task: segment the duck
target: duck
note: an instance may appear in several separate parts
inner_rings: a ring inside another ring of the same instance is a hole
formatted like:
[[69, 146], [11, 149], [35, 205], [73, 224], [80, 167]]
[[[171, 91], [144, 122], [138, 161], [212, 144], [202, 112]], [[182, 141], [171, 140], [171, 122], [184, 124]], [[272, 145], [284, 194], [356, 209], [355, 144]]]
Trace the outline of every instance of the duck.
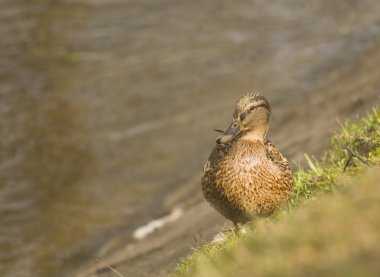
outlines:
[[213, 208], [233, 223], [234, 228], [239, 231], [239, 224], [244, 224], [257, 218], [270, 216], [286, 202], [293, 188], [293, 181], [292, 172], [288, 161], [270, 140], [266, 139], [271, 117], [271, 108], [267, 99], [259, 93], [251, 93], [241, 96], [236, 102], [230, 126], [216, 140], [216, 144], [203, 168], [203, 173], [201, 181], [203, 196]]

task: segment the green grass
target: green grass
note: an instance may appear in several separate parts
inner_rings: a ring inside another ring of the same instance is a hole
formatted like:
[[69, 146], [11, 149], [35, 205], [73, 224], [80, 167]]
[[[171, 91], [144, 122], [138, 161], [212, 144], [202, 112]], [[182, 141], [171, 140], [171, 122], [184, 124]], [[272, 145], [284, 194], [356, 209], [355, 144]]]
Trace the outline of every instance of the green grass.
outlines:
[[[309, 169], [300, 168], [294, 174], [294, 191], [285, 207], [269, 219], [259, 221], [247, 226], [248, 233], [237, 236], [232, 230], [223, 243], [210, 243], [197, 247], [190, 256], [181, 260], [173, 276], [322, 276], [326, 275], [343, 276], [377, 276], [380, 272], [380, 241], [380, 194], [380, 112], [375, 108], [372, 113], [352, 123], [347, 123], [331, 138], [331, 146], [320, 161], [305, 154]], [[372, 165], [372, 169], [355, 157], [351, 159], [346, 169], [345, 165], [350, 155], [343, 147], [347, 147], [366, 160]]]

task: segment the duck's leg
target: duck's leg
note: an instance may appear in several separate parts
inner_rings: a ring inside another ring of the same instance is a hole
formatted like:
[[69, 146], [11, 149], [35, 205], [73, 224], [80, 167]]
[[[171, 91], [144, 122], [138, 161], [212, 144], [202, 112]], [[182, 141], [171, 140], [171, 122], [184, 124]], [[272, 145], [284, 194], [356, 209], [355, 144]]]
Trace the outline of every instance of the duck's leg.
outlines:
[[237, 222], [233, 222], [234, 229], [236, 234], [238, 234], [240, 232], [240, 228]]

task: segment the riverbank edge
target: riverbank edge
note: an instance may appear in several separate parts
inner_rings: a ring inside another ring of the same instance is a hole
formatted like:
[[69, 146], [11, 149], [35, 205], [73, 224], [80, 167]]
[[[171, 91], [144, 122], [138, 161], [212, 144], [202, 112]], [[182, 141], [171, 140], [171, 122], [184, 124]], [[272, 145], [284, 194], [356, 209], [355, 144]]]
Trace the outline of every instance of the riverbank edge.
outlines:
[[[329, 198], [332, 203], [335, 199], [347, 194], [345, 190], [360, 190], [355, 184], [364, 184], [376, 181], [375, 174], [378, 178], [380, 173], [373, 173], [380, 164], [380, 113], [379, 108], [374, 108], [372, 112], [362, 118], [358, 118], [353, 122], [347, 122], [332, 136], [330, 148], [326, 151], [322, 159], [318, 160], [305, 154], [305, 158], [309, 168], [305, 169], [300, 167], [294, 174], [294, 191], [284, 208], [269, 218], [246, 226], [246, 233], [238, 235], [231, 230], [223, 233], [223, 242], [213, 243], [201, 242], [199, 247], [194, 248], [192, 254], [180, 260], [174, 273], [168, 276], [230, 276], [233, 272], [237, 276], [265, 276], [275, 274], [292, 274], [297, 273], [291, 265], [291, 256], [297, 250], [311, 242], [303, 239], [304, 244], [288, 245], [292, 238], [285, 240], [281, 239], [286, 232], [277, 232], [276, 229], [291, 229], [286, 227], [296, 216], [316, 203], [326, 201], [325, 198]], [[329, 209], [318, 207], [322, 217], [328, 217]], [[273, 245], [273, 241], [278, 241], [275, 253], [266, 250]], [[352, 157], [351, 151], [363, 158], [364, 162], [356, 157]], [[313, 240], [318, 241], [318, 237], [323, 236], [316, 231]], [[295, 232], [292, 236], [299, 236], [300, 232]], [[374, 167], [375, 169], [369, 171], [367, 167]], [[265, 239], [269, 234], [275, 237]], [[308, 269], [303, 268], [298, 273], [303, 272]], [[247, 264], [243, 261], [253, 261]], [[286, 253], [290, 257], [283, 257]]]

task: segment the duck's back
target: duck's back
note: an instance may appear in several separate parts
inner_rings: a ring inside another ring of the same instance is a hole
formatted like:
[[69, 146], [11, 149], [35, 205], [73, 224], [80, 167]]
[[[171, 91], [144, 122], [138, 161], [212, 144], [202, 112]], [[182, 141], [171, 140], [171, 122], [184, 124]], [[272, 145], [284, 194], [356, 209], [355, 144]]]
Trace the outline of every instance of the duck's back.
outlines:
[[287, 198], [292, 188], [292, 176], [288, 162], [274, 146], [270, 141], [265, 141], [264, 144], [258, 141], [251, 141], [240, 139], [227, 148], [215, 148], [205, 166], [202, 181], [202, 189], [205, 197], [213, 207], [230, 220], [243, 223], [248, 221], [257, 216], [269, 215], [281, 206]]

